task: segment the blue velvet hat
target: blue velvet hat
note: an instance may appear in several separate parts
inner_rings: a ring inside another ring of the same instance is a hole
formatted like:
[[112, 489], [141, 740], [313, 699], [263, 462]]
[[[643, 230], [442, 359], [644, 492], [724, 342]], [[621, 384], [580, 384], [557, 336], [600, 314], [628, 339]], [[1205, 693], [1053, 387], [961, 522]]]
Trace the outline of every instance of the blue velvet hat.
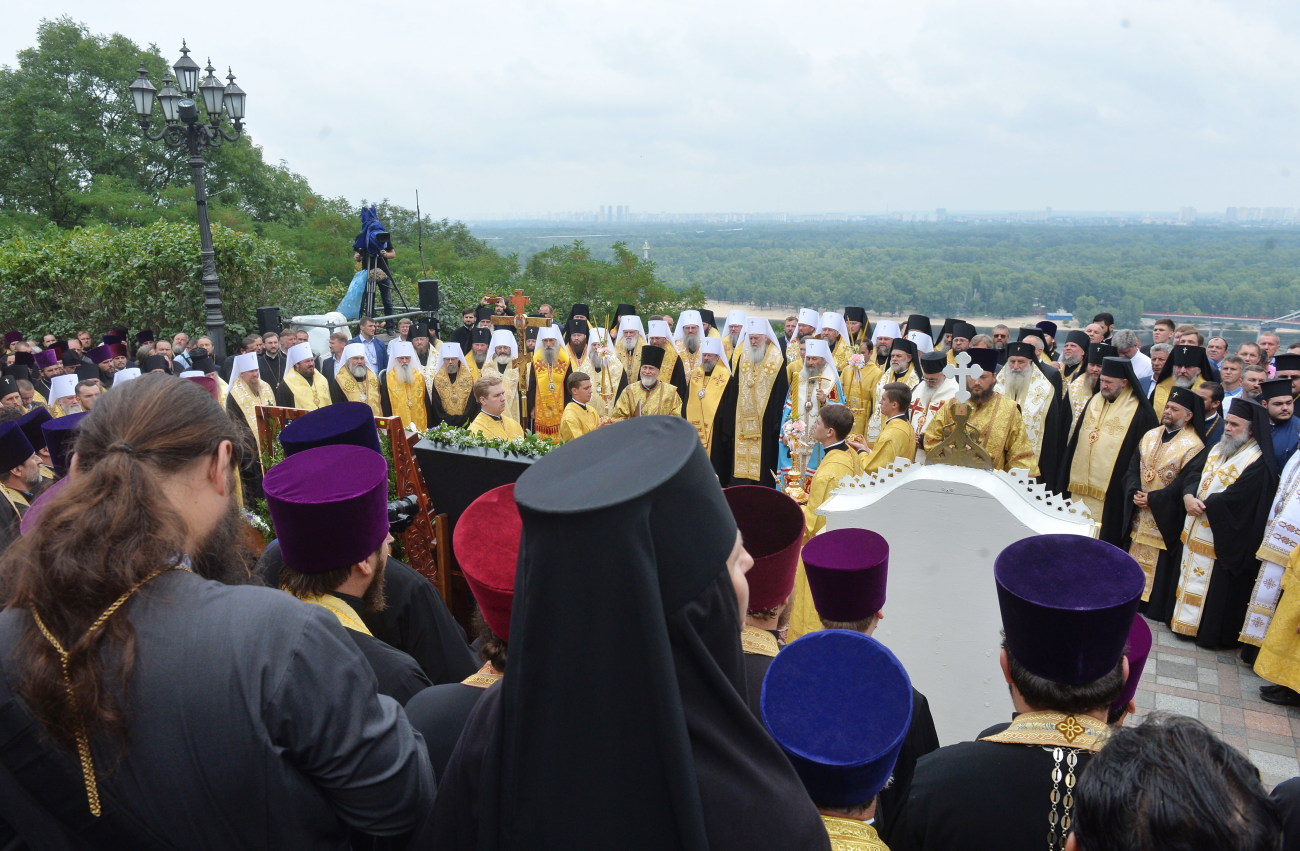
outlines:
[[279, 439], [287, 457], [301, 451], [321, 446], [347, 444], [367, 448], [377, 452], [381, 451], [373, 410], [366, 403], [349, 401], [330, 405], [305, 414], [287, 425], [280, 432]]
[[43, 424], [54, 418], [46, 406], [39, 406], [18, 419], [20, 426], [35, 450], [43, 448], [47, 445], [42, 430]]
[[51, 459], [53, 469], [60, 477], [68, 473], [68, 461], [73, 449], [73, 444], [80, 421], [90, 413], [81, 412], [53, 419], [42, 425], [42, 430]]
[[808, 634], [786, 647], [772, 661], [763, 683], [761, 701], [762, 721], [796, 769], [812, 801], [822, 807], [847, 808], [871, 801], [889, 780], [911, 721], [913, 697], [910, 680], [900, 661], [876, 639], [849, 630], [826, 630]]
[[10, 420], [0, 424], [0, 471], [6, 471], [21, 466], [34, 454], [34, 450], [18, 420]]
[[995, 560], [994, 574], [1008, 653], [1030, 672], [1056, 683], [1079, 685], [1094, 682], [1109, 673], [1122, 658], [1145, 582], [1142, 570], [1128, 553], [1109, 543], [1078, 535], [1054, 534], [1025, 538], [1006, 547]]

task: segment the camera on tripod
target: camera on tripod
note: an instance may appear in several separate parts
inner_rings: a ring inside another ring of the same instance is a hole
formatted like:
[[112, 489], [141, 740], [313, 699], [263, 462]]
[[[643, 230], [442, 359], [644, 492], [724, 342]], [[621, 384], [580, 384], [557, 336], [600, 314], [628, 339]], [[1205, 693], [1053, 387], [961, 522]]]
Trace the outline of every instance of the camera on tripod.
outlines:
[[390, 535], [396, 536], [406, 531], [419, 513], [419, 504], [417, 495], [413, 494], [389, 502], [387, 508]]

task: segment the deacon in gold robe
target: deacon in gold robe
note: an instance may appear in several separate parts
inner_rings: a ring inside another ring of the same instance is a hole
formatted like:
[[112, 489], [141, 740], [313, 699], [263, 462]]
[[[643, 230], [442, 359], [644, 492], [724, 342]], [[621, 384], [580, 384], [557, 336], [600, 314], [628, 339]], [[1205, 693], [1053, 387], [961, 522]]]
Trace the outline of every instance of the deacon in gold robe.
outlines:
[[226, 408], [233, 416], [237, 415], [248, 428], [260, 454], [266, 448], [261, 445], [256, 418], [256, 407], [275, 407], [276, 401], [270, 385], [261, 381], [256, 352], [249, 352], [235, 357], [231, 372], [232, 378], [226, 404]]
[[719, 407], [731, 378], [731, 371], [725, 366], [722, 341], [717, 338], [709, 337], [701, 340], [701, 364], [691, 372], [686, 399], [685, 416], [697, 430], [706, 452], [711, 452], [716, 418]]
[[[896, 381], [907, 384], [913, 391], [915, 402], [916, 388], [922, 381], [915, 345], [908, 339], [900, 337], [891, 339], [888, 357], [889, 368], [884, 369], [877, 381], [873, 397], [878, 400], [885, 384]], [[872, 411], [868, 420], [866, 439], [869, 446], [877, 440], [884, 421], [880, 410], [877, 405]]]
[[508, 440], [522, 439], [526, 436], [523, 428], [517, 421], [505, 415], [507, 393], [500, 376], [485, 373], [474, 385], [474, 396], [481, 410], [469, 426], [469, 431], [493, 438]]
[[1088, 400], [1066, 450], [1062, 467], [1069, 492], [1088, 507], [1093, 520], [1100, 524], [1100, 539], [1127, 551], [1129, 544], [1131, 498], [1124, 494], [1123, 480], [1142, 437], [1158, 424], [1157, 418], [1148, 401], [1142, 394], [1130, 361], [1117, 357], [1104, 357], [1099, 378], [1099, 391]]
[[415, 369], [415, 349], [410, 341], [394, 340], [388, 346], [389, 364], [384, 373], [384, 380], [381, 386], [383, 409], [386, 415], [400, 417], [403, 427], [422, 432], [428, 428], [430, 419], [429, 400], [423, 375]]
[[447, 424], [456, 427], [467, 426], [478, 414], [478, 403], [473, 394], [474, 379], [466, 363], [464, 354], [459, 343], [443, 343], [440, 349], [440, 363], [433, 380], [433, 391], [430, 398], [431, 412], [431, 425]]
[[640, 416], [659, 415], [681, 416], [682, 404], [676, 388], [660, 380], [660, 366], [664, 357], [664, 349], [652, 346], [642, 348], [641, 356], [640, 379], [637, 383], [628, 385], [619, 396], [612, 419], [618, 421]]
[[[909, 411], [909, 423], [912, 429], [914, 446], [918, 447], [922, 445], [926, 428], [932, 420], [956, 395], [959, 386], [944, 370], [948, 363], [947, 356], [941, 352], [929, 352], [919, 356], [923, 380], [912, 390]], [[917, 449], [922, 462], [925, 458], [925, 451]], [[876, 440], [878, 444], [883, 436], [883, 428], [881, 434]]]
[[872, 355], [872, 344], [868, 341], [864, 341], [860, 352], [849, 357], [846, 365], [840, 375], [841, 386], [845, 395], [845, 403], [854, 414], [853, 433], [865, 436], [868, 422], [873, 411], [875, 403], [875, 390], [882, 371], [880, 366], [876, 364]]
[[[907, 385], [900, 382], [890, 382], [884, 386], [882, 395], [878, 402], [885, 421], [875, 445], [859, 456], [861, 474], [877, 473], [896, 461], [914, 462], [918, 451], [916, 435], [908, 421], [907, 414], [911, 404], [912, 391]], [[864, 444], [856, 448], [862, 450], [867, 449]]]
[[519, 369], [516, 365], [518, 344], [514, 333], [507, 329], [498, 329], [492, 333], [491, 356], [479, 376], [494, 375], [500, 377], [505, 388], [507, 401], [504, 415], [522, 423], [521, 411], [526, 399], [521, 404], [521, 391], [526, 391], [526, 385], [520, 383]]
[[566, 380], [571, 399], [565, 408], [561, 421], [559, 433], [559, 442], [567, 442], [595, 430], [606, 422], [592, 402], [594, 389], [590, 377], [584, 372], [572, 372]]
[[1179, 569], [1181, 547], [1180, 536], [1186, 516], [1182, 491], [1175, 483], [1186, 470], [1193, 470], [1198, 477], [1200, 463], [1197, 458], [1205, 447], [1201, 426], [1203, 407], [1199, 396], [1186, 388], [1175, 388], [1161, 418], [1161, 424], [1143, 436], [1123, 483], [1134, 507], [1129, 552], [1144, 571], [1145, 583], [1142, 598], [1147, 616], [1153, 620], [1168, 621], [1171, 615]]
[[379, 379], [371, 369], [367, 361], [363, 344], [359, 343], [348, 343], [339, 359], [335, 380], [344, 398], [348, 401], [355, 401], [367, 404], [373, 411], [376, 416], [383, 416]]
[[[982, 376], [967, 378], [967, 386], [970, 393], [970, 410], [967, 425], [975, 431], [976, 440], [990, 457], [994, 468], [1005, 471], [1024, 468], [1033, 476], [1038, 475], [1038, 467], [1020, 414], [1014, 402], [995, 392], [997, 351], [989, 349], [970, 349], [971, 363], [983, 369]], [[927, 426], [924, 437], [924, 449], [929, 453], [954, 426], [954, 401], [948, 403]]]
[[566, 379], [570, 372], [568, 357], [562, 346], [558, 326], [547, 326], [539, 330], [537, 351], [533, 358], [529, 377], [528, 394], [529, 411], [532, 430], [536, 433], [554, 440], [558, 438], [563, 411], [569, 400]]
[[1160, 373], [1151, 396], [1154, 409], [1158, 417], [1162, 413], [1171, 388], [1177, 386], [1194, 390], [1204, 382], [1217, 380], [1203, 347], [1191, 345], [1178, 345], [1173, 348]]
[[275, 390], [276, 403], [283, 407], [294, 408], [310, 411], [329, 405], [332, 401], [328, 381], [316, 368], [314, 355], [308, 343], [299, 343], [289, 348], [286, 354], [286, 366], [284, 378]]
[[585, 372], [590, 374], [593, 370], [591, 362], [593, 347], [589, 344], [590, 338], [590, 325], [585, 319], [576, 319], [571, 317], [566, 323], [564, 328], [565, 350], [569, 360], [571, 370], [575, 372]]
[[769, 321], [756, 317], [748, 317], [745, 343], [725, 399], [719, 408], [725, 412], [734, 408], [733, 442], [734, 450], [728, 459], [724, 447], [715, 446], [715, 469], [720, 469], [720, 480], [735, 484], [759, 484], [775, 486], [774, 472], [779, 464], [777, 450], [783, 418], [783, 407], [788, 388], [784, 358], [774, 331]]

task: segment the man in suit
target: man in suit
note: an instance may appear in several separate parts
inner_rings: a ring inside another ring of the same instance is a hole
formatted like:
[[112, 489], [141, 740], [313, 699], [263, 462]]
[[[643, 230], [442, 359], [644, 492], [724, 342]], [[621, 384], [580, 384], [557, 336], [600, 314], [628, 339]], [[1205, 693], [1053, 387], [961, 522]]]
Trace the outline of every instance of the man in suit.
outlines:
[[379, 375], [386, 367], [388, 358], [386, 343], [375, 336], [380, 324], [368, 316], [361, 316], [359, 323], [359, 334], [347, 342], [360, 343], [365, 348], [367, 364], [375, 375]]

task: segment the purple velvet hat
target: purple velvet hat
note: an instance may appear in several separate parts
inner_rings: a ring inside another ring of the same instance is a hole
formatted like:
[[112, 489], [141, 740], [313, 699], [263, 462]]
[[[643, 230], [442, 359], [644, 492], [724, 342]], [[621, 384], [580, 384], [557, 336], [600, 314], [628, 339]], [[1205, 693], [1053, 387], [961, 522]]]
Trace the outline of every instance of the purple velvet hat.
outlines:
[[1136, 614], [1133, 619], [1128, 636], [1125, 654], [1128, 660], [1129, 670], [1123, 691], [1119, 697], [1111, 706], [1110, 711], [1112, 715], [1122, 712], [1130, 700], [1134, 697], [1153, 644], [1153, 638], [1151, 630], [1142, 614]]
[[35, 450], [40, 450], [46, 446], [42, 428], [43, 424], [53, 419], [51, 412], [43, 405], [38, 407], [19, 418], [18, 422], [29, 442]]
[[349, 401], [326, 406], [305, 414], [287, 425], [280, 432], [279, 439], [284, 450], [286, 457], [305, 450], [328, 445], [350, 445], [363, 447], [379, 453], [381, 449], [373, 411], [366, 403]]
[[6, 345], [11, 345], [16, 342], [20, 341], [25, 337], [21, 331], [9, 331], [4, 334], [4, 341]]
[[969, 348], [964, 351], [970, 356], [971, 364], [979, 367], [986, 372], [996, 372], [998, 368], [998, 351], [993, 349]]
[[872, 800], [889, 779], [910, 725], [913, 699], [911, 683], [900, 661], [876, 639], [849, 630], [826, 630], [809, 634], [794, 642], [774, 657], [765, 677], [760, 698], [763, 723], [794, 766], [813, 802], [823, 807], [846, 808]]
[[34, 365], [41, 369], [53, 366], [59, 364], [59, 354], [52, 348], [35, 353], [33, 357]]
[[76, 432], [81, 420], [90, 414], [87, 412], [81, 412], [53, 419], [43, 424], [41, 428], [54, 470], [60, 476], [67, 475], [69, 459], [73, 451]]
[[795, 574], [805, 527], [803, 511], [795, 501], [781, 491], [761, 485], [742, 485], [724, 488], [724, 493], [743, 538], [744, 546], [755, 562], [746, 576], [749, 586], [749, 611], [760, 612], [774, 608], [787, 601], [794, 586]]
[[[263, 479], [263, 490], [286, 565], [302, 574], [316, 574], [351, 566], [378, 551], [388, 534], [388, 468], [383, 456], [372, 450], [345, 444], [305, 450], [272, 467]], [[343, 530], [344, 534], [330, 534], [329, 530]]]
[[22, 465], [34, 454], [34, 450], [17, 420], [10, 420], [0, 424], [0, 471], [6, 471]]
[[65, 477], [50, 484], [41, 491], [24, 514], [20, 522], [19, 533], [24, 536], [28, 535], [38, 526], [45, 509], [66, 485], [69, 480]]
[[874, 531], [854, 528], [827, 531], [814, 537], [803, 547], [802, 556], [815, 607], [819, 615], [827, 620], [845, 623], [857, 622], [874, 616], [885, 604], [888, 570], [889, 546], [883, 537]]
[[1053, 682], [1076, 685], [1094, 682], [1109, 673], [1121, 659], [1145, 581], [1141, 569], [1129, 554], [1111, 544], [1078, 535], [1053, 534], [1025, 538], [1006, 547], [995, 559], [994, 574], [1008, 652], [1030, 672]]
[[104, 344], [91, 348], [86, 352], [86, 356], [95, 364], [99, 364], [112, 359], [114, 356], [111, 351], [110, 346], [106, 344]]

